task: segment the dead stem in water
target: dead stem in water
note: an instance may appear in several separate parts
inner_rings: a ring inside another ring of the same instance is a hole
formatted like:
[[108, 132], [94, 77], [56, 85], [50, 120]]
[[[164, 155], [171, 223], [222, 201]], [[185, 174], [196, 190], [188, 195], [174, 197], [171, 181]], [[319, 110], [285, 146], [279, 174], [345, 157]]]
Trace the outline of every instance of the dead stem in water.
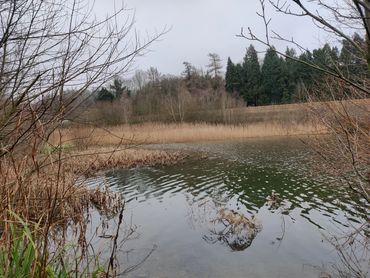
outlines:
[[52, 153], [40, 153], [33, 156], [25, 156], [14, 159], [10, 156], [0, 160], [0, 245], [10, 250], [13, 245], [12, 223], [18, 223], [18, 217], [23, 220], [29, 225], [37, 226], [37, 242], [35, 247], [41, 255], [36, 264], [43, 265], [39, 269], [44, 269], [49, 263], [49, 247], [51, 243], [58, 246], [62, 251], [65, 244], [65, 236], [67, 232], [73, 232], [74, 243], [82, 256], [76, 256], [76, 260], [86, 259], [83, 255], [89, 244], [86, 240], [86, 234], [89, 214], [87, 213], [91, 207], [99, 211], [101, 215], [110, 218], [116, 216], [123, 208], [123, 195], [114, 192], [105, 186], [94, 188], [86, 185], [83, 176], [90, 176], [99, 171], [118, 168], [127, 168], [150, 165], [167, 165], [175, 163], [188, 157], [188, 155], [180, 152], [155, 150], [133, 149], [121, 148], [96, 148], [83, 151], [65, 151], [60, 148]]
[[[102, 207], [111, 208], [115, 211], [119, 205], [120, 199], [117, 195], [112, 192], [104, 192], [107, 198], [101, 198], [97, 197], [100, 193], [95, 190], [90, 189], [83, 184], [76, 186], [76, 175], [68, 170], [68, 166], [64, 167], [50, 165], [41, 170], [36, 174], [21, 176], [19, 174], [23, 169], [19, 168], [16, 176], [14, 169], [6, 169], [7, 175], [2, 174], [1, 179], [0, 195], [2, 199], [0, 203], [0, 216], [3, 220], [8, 219], [8, 210], [16, 214], [29, 221], [47, 223], [51, 221], [56, 225], [63, 225], [70, 221], [79, 222], [83, 220], [83, 216], [86, 209], [92, 202]], [[26, 162], [23, 167], [28, 167]], [[115, 199], [115, 204], [112, 203]], [[3, 222], [0, 227], [3, 226]]]
[[56, 223], [64, 219], [73, 219], [77, 221], [82, 217], [84, 210], [91, 201], [97, 206], [106, 208], [110, 207], [116, 210], [115, 199], [118, 204], [121, 199], [107, 189], [102, 192], [90, 189], [83, 184], [76, 185], [76, 177], [81, 176], [90, 176], [99, 171], [120, 168], [128, 168], [140, 166], [168, 165], [173, 164], [188, 157], [188, 155], [180, 152], [136, 149], [127, 149], [119, 150], [111, 148], [102, 148], [76, 152], [67, 152], [59, 156], [58, 154], [46, 156], [48, 164], [43, 165], [36, 174], [30, 174], [27, 170], [32, 161], [24, 161], [14, 167], [11, 163], [7, 164], [4, 159], [1, 164], [0, 193], [2, 199], [0, 203], [0, 219], [6, 219], [6, 212], [10, 210], [26, 219], [33, 221], [48, 221], [48, 209], [53, 210], [52, 218]]

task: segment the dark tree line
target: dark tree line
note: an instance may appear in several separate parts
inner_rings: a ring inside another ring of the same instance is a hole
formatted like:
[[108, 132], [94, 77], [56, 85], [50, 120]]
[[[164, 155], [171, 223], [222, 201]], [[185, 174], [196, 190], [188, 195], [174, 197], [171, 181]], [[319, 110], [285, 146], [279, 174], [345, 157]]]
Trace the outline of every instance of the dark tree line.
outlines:
[[111, 102], [117, 99], [119, 99], [126, 94], [126, 95], [130, 96], [130, 90], [124, 84], [123, 80], [116, 76], [113, 80], [112, 84], [110, 84], [108, 88], [104, 86], [97, 92], [96, 96], [96, 100], [99, 101], [111, 101]]
[[[233, 93], [237, 93], [246, 101], [247, 105], [259, 105], [288, 103], [300, 101], [305, 94], [305, 90], [309, 89], [315, 84], [319, 83], [325, 76], [325, 71], [320, 71], [290, 58], [286, 58], [277, 54], [274, 47], [267, 49], [263, 61], [262, 66], [258, 59], [258, 54], [253, 45], [250, 45], [246, 52], [242, 63], [234, 64], [229, 57], [227, 64], [225, 82], [225, 87], [228, 92]], [[298, 56], [293, 48], [286, 48], [286, 57], [291, 57], [310, 64], [314, 64], [330, 71], [334, 69], [340, 69], [341, 72], [348, 77], [355, 78], [360, 80], [368, 76], [369, 72], [367, 66], [360, 57], [359, 50], [344, 40], [340, 50], [335, 46], [333, 47], [327, 44], [320, 48], [310, 51], [306, 51]], [[365, 40], [357, 33], [352, 37], [357, 44], [365, 47]]]

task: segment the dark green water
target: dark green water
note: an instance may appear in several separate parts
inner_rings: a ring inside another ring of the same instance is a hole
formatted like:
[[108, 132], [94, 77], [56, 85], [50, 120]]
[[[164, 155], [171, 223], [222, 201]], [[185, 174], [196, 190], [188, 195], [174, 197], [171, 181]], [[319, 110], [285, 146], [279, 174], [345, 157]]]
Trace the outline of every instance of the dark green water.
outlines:
[[[115, 190], [122, 192], [126, 200], [125, 221], [122, 231], [120, 248], [116, 254], [122, 270], [137, 265], [127, 276], [134, 277], [320, 277], [320, 273], [329, 265], [338, 263], [337, 254], [325, 238], [332, 234], [338, 235], [365, 221], [368, 213], [357, 206], [358, 200], [354, 199], [332, 179], [324, 174], [316, 175], [306, 146], [296, 139], [268, 139], [175, 145], [162, 147], [183, 149], [199, 152], [206, 152], [210, 158], [205, 160], [192, 160], [174, 166], [125, 170], [108, 172], [105, 176], [94, 178], [89, 181], [94, 184], [105, 183]], [[129, 238], [125, 240], [129, 227], [133, 227], [135, 231]], [[99, 217], [96, 214], [91, 224], [92, 230]], [[104, 243], [97, 241], [96, 248], [104, 249]], [[114, 227], [113, 221], [106, 221], [107, 226]], [[273, 190], [276, 197], [271, 197]]]

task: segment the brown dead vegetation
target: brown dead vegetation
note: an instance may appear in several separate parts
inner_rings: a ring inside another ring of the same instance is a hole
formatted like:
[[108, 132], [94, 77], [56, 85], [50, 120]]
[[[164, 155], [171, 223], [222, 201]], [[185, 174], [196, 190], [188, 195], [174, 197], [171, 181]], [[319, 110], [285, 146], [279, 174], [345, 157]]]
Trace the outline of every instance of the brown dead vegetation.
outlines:
[[[277, 136], [288, 136], [322, 134], [331, 133], [330, 127], [323, 121], [323, 116], [330, 115], [333, 108], [345, 105], [346, 109], [359, 118], [367, 116], [370, 99], [363, 99], [340, 102], [310, 102], [306, 104], [297, 104], [275, 105], [259, 107], [251, 107], [228, 109], [224, 111], [204, 111], [201, 113], [210, 113], [209, 118], [212, 122], [149, 122], [138, 124], [130, 124], [110, 126], [89, 126], [71, 125], [61, 130], [63, 144], [70, 144], [78, 149], [85, 149], [98, 146], [102, 147], [124, 144], [157, 144], [191, 142], [258, 137]], [[228, 121], [217, 121], [218, 123], [212, 123], [218, 112], [228, 115]], [[49, 142], [54, 145], [58, 145], [59, 132], [52, 135]]]
[[65, 159], [64, 166], [68, 171], [79, 175], [90, 176], [95, 174], [100, 171], [122, 168], [129, 168], [145, 166], [158, 166], [171, 165], [189, 157], [187, 153], [173, 151], [138, 149], [125, 149], [103, 148], [99, 148], [97, 149], [91, 149], [84, 151], [73, 152], [69, 154], [65, 154], [64, 159]]
[[[25, 219], [36, 222], [43, 221], [48, 221], [48, 209], [53, 210], [52, 220], [57, 223], [63, 220], [72, 219], [78, 221], [83, 215], [84, 210], [89, 206], [90, 202], [100, 207], [110, 208], [114, 211], [118, 209], [118, 204], [122, 203], [121, 198], [109, 190], [103, 194], [97, 190], [89, 188], [83, 184], [77, 184], [76, 179], [80, 176], [90, 176], [102, 170], [142, 166], [167, 165], [175, 163], [188, 157], [188, 155], [178, 152], [153, 150], [100, 148], [86, 151], [47, 155], [36, 175], [27, 171], [34, 162], [25, 160], [18, 164], [1, 162], [0, 193], [1, 198], [0, 207], [0, 217], [6, 220], [7, 211], [11, 211]], [[101, 199], [102, 195], [107, 196]]]
[[[232, 139], [257, 137], [280, 136], [288, 136], [312, 134], [321, 134], [327, 131], [323, 126], [314, 124], [305, 124], [293, 123], [284, 125], [263, 122], [247, 125], [231, 125], [200, 123], [192, 124], [188, 123], [172, 124], [154, 123], [150, 123], [138, 125], [125, 125], [105, 128], [85, 127], [73, 127], [62, 130], [64, 144], [71, 144], [79, 148], [85, 148], [99, 146], [111, 146], [118, 145], [123, 143], [128, 144], [154, 144], [177, 143]], [[50, 142], [55, 144], [52, 137]]]

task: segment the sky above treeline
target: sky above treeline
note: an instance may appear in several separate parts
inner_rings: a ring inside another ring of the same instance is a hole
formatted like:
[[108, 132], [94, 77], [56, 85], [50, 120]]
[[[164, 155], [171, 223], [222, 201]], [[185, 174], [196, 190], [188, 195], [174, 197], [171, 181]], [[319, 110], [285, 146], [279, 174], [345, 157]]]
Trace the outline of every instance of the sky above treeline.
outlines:
[[[160, 41], [155, 42], [149, 47], [150, 51], [136, 61], [135, 69], [146, 69], [152, 66], [157, 68], [163, 74], [180, 74], [183, 70], [183, 62], [187, 61], [199, 68], [205, 68], [208, 62], [207, 53], [218, 53], [225, 66], [228, 56], [235, 62], [241, 61], [248, 46], [253, 43], [258, 51], [262, 51], [259, 58], [263, 59], [263, 51], [267, 48], [255, 42], [251, 42], [245, 39], [237, 37], [243, 27], [246, 31], [249, 26], [258, 36], [264, 36], [264, 25], [262, 20], [257, 16], [256, 12], [261, 11], [259, 0], [125, 0], [124, 4], [131, 14], [135, 14], [135, 23], [134, 28], [140, 33], [143, 38], [148, 34], [153, 34], [166, 28], [171, 30], [163, 36]], [[272, 18], [270, 26], [272, 30], [276, 31], [290, 39], [292, 37], [306, 47], [312, 49], [323, 44], [328, 39], [309, 19], [278, 15], [273, 9], [268, 9], [267, 14]], [[100, 14], [112, 12], [122, 1], [112, 0], [97, 0], [95, 9]], [[277, 41], [273, 44], [282, 51], [286, 48], [286, 43]], [[122, 25], [125, 19], [122, 18]]]

